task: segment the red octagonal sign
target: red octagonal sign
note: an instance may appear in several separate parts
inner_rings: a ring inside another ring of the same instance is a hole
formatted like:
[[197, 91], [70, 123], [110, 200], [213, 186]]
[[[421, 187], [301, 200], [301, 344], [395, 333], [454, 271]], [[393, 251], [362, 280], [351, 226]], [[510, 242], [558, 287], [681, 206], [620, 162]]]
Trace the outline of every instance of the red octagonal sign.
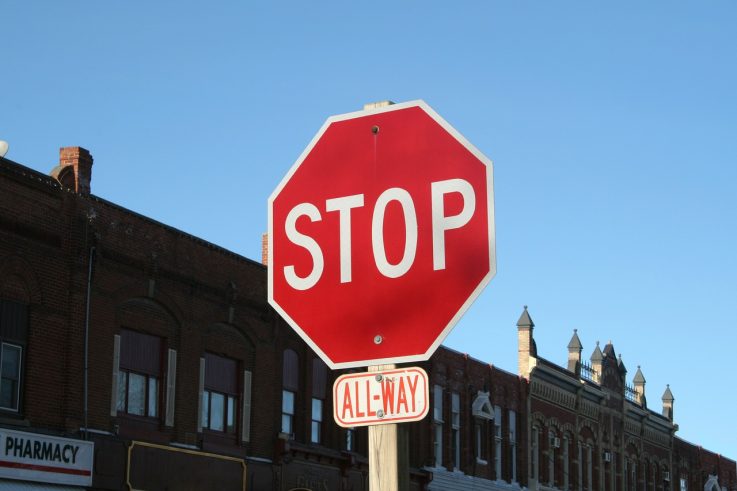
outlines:
[[427, 360], [495, 273], [492, 162], [421, 100], [330, 117], [269, 198], [269, 302], [331, 368], [339, 368]]

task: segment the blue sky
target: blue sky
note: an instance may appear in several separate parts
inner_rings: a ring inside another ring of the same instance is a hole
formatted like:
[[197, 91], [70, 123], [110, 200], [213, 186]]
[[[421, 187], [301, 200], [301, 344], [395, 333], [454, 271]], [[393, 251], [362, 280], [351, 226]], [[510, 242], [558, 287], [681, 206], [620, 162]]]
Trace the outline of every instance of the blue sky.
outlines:
[[577, 327], [587, 357], [597, 342], [612, 341], [632, 375], [641, 364], [650, 407], [659, 411], [666, 383], [673, 389], [678, 436], [737, 459], [737, 432], [731, 425], [737, 403], [734, 356], [737, 338], [737, 3], [729, 1], [679, 2], [332, 2], [74, 2], [1, 0], [0, 139], [10, 142], [9, 158], [45, 173], [55, 167], [60, 146], [84, 146], [95, 158], [92, 187], [95, 194], [254, 259], [260, 259], [260, 236], [266, 229], [266, 199], [328, 116], [354, 111], [371, 101], [423, 99], [495, 162], [498, 275], [447, 339], [446, 345], [516, 373], [516, 322], [524, 305], [529, 305], [540, 355], [563, 364], [572, 330]]

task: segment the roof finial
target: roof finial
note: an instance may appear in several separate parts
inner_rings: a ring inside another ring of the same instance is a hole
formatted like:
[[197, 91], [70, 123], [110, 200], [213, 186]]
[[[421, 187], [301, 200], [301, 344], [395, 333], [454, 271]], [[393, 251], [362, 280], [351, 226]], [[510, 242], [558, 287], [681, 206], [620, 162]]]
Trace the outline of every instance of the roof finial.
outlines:
[[523, 306], [525, 311], [526, 310], [528, 309], [528, 306], [526, 305]]

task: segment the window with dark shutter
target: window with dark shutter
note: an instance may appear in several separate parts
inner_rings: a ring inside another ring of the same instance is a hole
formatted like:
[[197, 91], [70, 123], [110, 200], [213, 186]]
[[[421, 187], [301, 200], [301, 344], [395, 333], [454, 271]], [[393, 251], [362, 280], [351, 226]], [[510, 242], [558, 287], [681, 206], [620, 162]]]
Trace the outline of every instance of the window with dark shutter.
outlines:
[[140, 416], [155, 418], [159, 417], [161, 375], [162, 369], [162, 341], [159, 337], [122, 328], [120, 347], [120, 368], [118, 372], [118, 389], [117, 408], [119, 412]]
[[238, 416], [238, 401], [239, 397], [238, 384], [238, 364], [236, 360], [209, 353], [205, 353], [205, 377], [202, 410], [202, 423], [204, 428], [214, 431], [230, 434], [236, 434]]

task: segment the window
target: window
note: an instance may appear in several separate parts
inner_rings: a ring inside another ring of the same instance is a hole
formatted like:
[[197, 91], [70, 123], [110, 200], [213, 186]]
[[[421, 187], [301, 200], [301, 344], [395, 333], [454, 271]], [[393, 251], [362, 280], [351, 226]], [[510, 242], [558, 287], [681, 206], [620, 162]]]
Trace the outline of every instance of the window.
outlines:
[[347, 429], [346, 432], [346, 441], [345, 439], [346, 446], [346, 450], [349, 451], [353, 451], [354, 449], [354, 430], [352, 429]]
[[250, 442], [252, 394], [252, 372], [249, 370], [244, 370], [243, 375], [242, 411], [242, 419], [243, 423], [241, 429], [241, 440], [244, 442]]
[[578, 444], [577, 472], [578, 486], [579, 491], [583, 491], [584, 487], [583, 480], [583, 444], [579, 439]]
[[443, 388], [439, 385], [435, 385], [433, 391], [433, 420], [435, 433], [434, 446], [434, 453], [435, 467], [442, 467], [443, 433]]
[[475, 425], [476, 462], [482, 465], [486, 465], [488, 463], [486, 459], [491, 447], [488, 441], [489, 430], [489, 426], [493, 421], [495, 417], [494, 410], [489, 401], [489, 392], [478, 391], [471, 405], [471, 412]]
[[117, 411], [137, 416], [155, 418], [159, 417], [159, 402], [161, 371], [161, 355], [162, 343], [159, 337], [134, 331], [123, 329], [120, 336], [120, 366], [118, 372], [118, 380]]
[[539, 428], [535, 426], [532, 430], [532, 447], [531, 451], [532, 463], [532, 478], [537, 480], [539, 477]]
[[557, 456], [557, 449], [556, 445], [559, 441], [556, 436], [555, 432], [551, 430], [548, 434], [548, 446], [549, 450], [548, 461], [548, 478], [549, 486], [553, 487], [555, 484], [555, 460]]
[[680, 478], [680, 491], [688, 491], [688, 490], [687, 478], [684, 476], [681, 477]]
[[313, 359], [312, 382], [312, 390], [311, 419], [311, 432], [310, 441], [313, 443], [321, 443], [322, 439], [322, 428], [324, 400], [326, 396], [326, 382], [327, 366], [319, 359]]
[[281, 432], [291, 435], [293, 432], [294, 404], [294, 399], [295, 395], [293, 391], [283, 390], [282, 401], [282, 419]]
[[648, 469], [648, 465], [647, 461], [643, 461], [643, 465], [641, 473], [642, 473], [642, 491], [647, 491]]
[[509, 439], [510, 455], [511, 471], [511, 475], [510, 482], [516, 482], [516, 465], [517, 461], [516, 456], [516, 412], [513, 410], [509, 410], [509, 419], [508, 423], [509, 427]]
[[652, 491], [656, 491], [657, 489], [658, 475], [658, 467], [657, 463], [653, 463], [652, 466]]
[[235, 434], [237, 425], [238, 389], [238, 361], [209, 353], [205, 353], [205, 381], [202, 405], [202, 427], [210, 430], [230, 434]]
[[564, 436], [562, 440], [563, 468], [562, 466], [563, 478], [563, 490], [568, 491], [570, 486], [569, 475], [570, 467], [569, 444], [569, 440], [568, 436]]
[[26, 342], [28, 314], [27, 313], [27, 305], [7, 300], [0, 300], [0, 339], [1, 343], [0, 352], [0, 410], [18, 413], [20, 409], [22, 378], [23, 352]]
[[321, 427], [322, 421], [323, 405], [323, 401], [317, 398], [313, 398], [312, 401], [311, 442], [316, 443], [320, 443]]
[[460, 469], [460, 424], [461, 426], [460, 417], [460, 395], [454, 392], [452, 395], [451, 406], [452, 414], [451, 421], [452, 437], [453, 453], [452, 451], [453, 459], [453, 468], [456, 470]]
[[631, 468], [631, 491], [637, 491], [637, 462], [633, 460]]
[[443, 427], [442, 422], [438, 423], [436, 421], [435, 426], [434, 454], [435, 463], [435, 467], [441, 467], [442, 465]]
[[593, 484], [592, 485], [593, 476], [593, 463], [592, 461], [593, 451], [591, 446], [586, 446], [586, 489], [591, 491]]
[[612, 452], [611, 472], [610, 472], [612, 487], [616, 489], [617, 483], [617, 461], [619, 458], [619, 453], [617, 452]]
[[22, 351], [22, 347], [6, 343], [2, 343], [2, 349], [0, 355], [0, 409], [15, 411], [19, 410], [20, 388], [20, 372]]
[[502, 411], [500, 406], [494, 406], [494, 464], [495, 478], [499, 481], [502, 477]]
[[291, 436], [295, 433], [294, 423], [296, 390], [298, 390], [298, 381], [299, 371], [298, 367], [299, 361], [297, 353], [290, 349], [286, 349], [283, 355], [283, 380], [282, 403], [282, 417], [281, 432]]

